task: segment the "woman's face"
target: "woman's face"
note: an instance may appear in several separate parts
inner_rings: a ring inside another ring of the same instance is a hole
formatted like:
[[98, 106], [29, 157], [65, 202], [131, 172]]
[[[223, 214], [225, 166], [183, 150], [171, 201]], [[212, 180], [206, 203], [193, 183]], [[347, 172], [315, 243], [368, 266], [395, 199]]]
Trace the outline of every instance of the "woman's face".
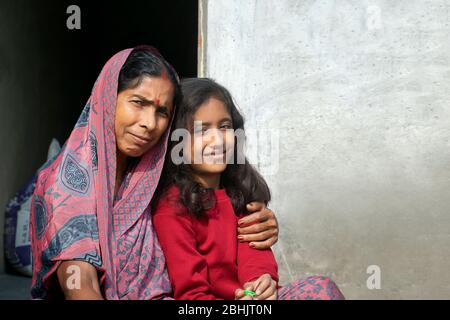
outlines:
[[145, 76], [137, 87], [124, 90], [119, 93], [117, 97], [117, 101], [115, 119], [115, 133], [118, 150], [125, 156], [138, 157], [142, 155], [152, 148], [159, 140], [167, 128], [173, 111], [174, 88], [168, 77], [159, 77]]
[[198, 174], [217, 174], [221, 173], [225, 170], [227, 165], [234, 154], [234, 136], [233, 125], [231, 116], [223, 102], [213, 97], [206, 102], [206, 103], [199, 107], [193, 117], [194, 122], [196, 123], [191, 131], [193, 134], [191, 138], [191, 153], [189, 159], [193, 170]]

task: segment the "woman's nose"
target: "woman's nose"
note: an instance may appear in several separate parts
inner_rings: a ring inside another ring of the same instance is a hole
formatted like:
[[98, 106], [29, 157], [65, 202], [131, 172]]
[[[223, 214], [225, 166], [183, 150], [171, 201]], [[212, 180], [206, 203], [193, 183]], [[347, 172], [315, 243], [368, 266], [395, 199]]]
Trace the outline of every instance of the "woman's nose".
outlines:
[[140, 124], [141, 126], [146, 128], [149, 131], [151, 131], [155, 129], [156, 127], [156, 116], [154, 111], [152, 112], [148, 112], [143, 115], [141, 119]]

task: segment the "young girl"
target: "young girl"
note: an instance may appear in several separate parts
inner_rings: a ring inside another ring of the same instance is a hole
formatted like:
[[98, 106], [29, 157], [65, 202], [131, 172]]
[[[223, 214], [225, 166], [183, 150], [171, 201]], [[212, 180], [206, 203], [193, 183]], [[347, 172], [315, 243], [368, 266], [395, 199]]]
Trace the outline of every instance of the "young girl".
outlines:
[[[252, 299], [251, 295], [244, 295], [243, 288], [256, 292], [255, 299], [263, 300], [320, 298], [327, 299], [339, 299], [343, 297], [336, 285], [328, 278], [320, 277], [312, 277], [289, 285], [280, 289], [278, 282], [277, 264], [271, 249], [259, 250], [253, 248], [246, 242], [242, 242], [236, 233], [239, 219], [246, 214], [245, 204], [251, 201], [270, 202], [270, 191], [265, 181], [243, 156], [243, 144], [238, 141], [239, 132], [244, 130], [244, 120], [234, 104], [231, 96], [225, 88], [210, 79], [203, 78], [182, 80], [183, 99], [173, 130], [183, 129], [190, 134], [184, 136], [180, 149], [178, 140], [170, 146], [162, 178], [157, 193], [153, 218], [154, 227], [165, 255], [170, 279], [173, 286], [173, 298], [190, 300], [199, 299]], [[182, 163], [175, 157], [182, 156]]]

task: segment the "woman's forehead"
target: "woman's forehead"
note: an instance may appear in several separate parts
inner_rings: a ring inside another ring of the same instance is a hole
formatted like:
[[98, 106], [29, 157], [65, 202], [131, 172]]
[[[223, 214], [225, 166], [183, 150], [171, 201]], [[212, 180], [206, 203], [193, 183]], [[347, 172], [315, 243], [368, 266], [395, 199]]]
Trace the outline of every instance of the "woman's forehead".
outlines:
[[148, 100], [155, 102], [159, 102], [158, 104], [164, 105], [172, 103], [174, 92], [174, 87], [170, 80], [166, 78], [149, 76], [144, 76], [141, 80], [139, 84], [135, 87], [127, 90], [127, 95], [138, 95]]

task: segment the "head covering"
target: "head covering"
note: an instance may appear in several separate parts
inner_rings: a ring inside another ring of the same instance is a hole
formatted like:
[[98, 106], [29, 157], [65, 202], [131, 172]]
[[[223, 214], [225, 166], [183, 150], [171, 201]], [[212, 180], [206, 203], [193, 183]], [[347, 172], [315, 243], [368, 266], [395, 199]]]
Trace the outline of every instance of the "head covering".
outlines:
[[40, 170], [32, 202], [30, 224], [33, 258], [32, 298], [46, 298], [55, 297], [58, 290], [52, 287], [56, 269], [63, 260], [79, 260], [88, 262], [97, 268], [102, 291], [106, 299], [148, 299], [165, 298], [170, 294], [171, 290], [163, 253], [152, 226], [150, 207], [150, 203], [160, 177], [166, 151], [170, 125], [155, 146], [137, 160], [135, 165], [128, 171], [120, 190], [120, 198], [114, 201], [114, 191], [116, 175], [116, 163], [115, 114], [119, 73], [132, 49], [126, 49], [116, 54], [106, 63], [95, 83], [91, 95], [62, 151], [53, 162], [48, 163]]

